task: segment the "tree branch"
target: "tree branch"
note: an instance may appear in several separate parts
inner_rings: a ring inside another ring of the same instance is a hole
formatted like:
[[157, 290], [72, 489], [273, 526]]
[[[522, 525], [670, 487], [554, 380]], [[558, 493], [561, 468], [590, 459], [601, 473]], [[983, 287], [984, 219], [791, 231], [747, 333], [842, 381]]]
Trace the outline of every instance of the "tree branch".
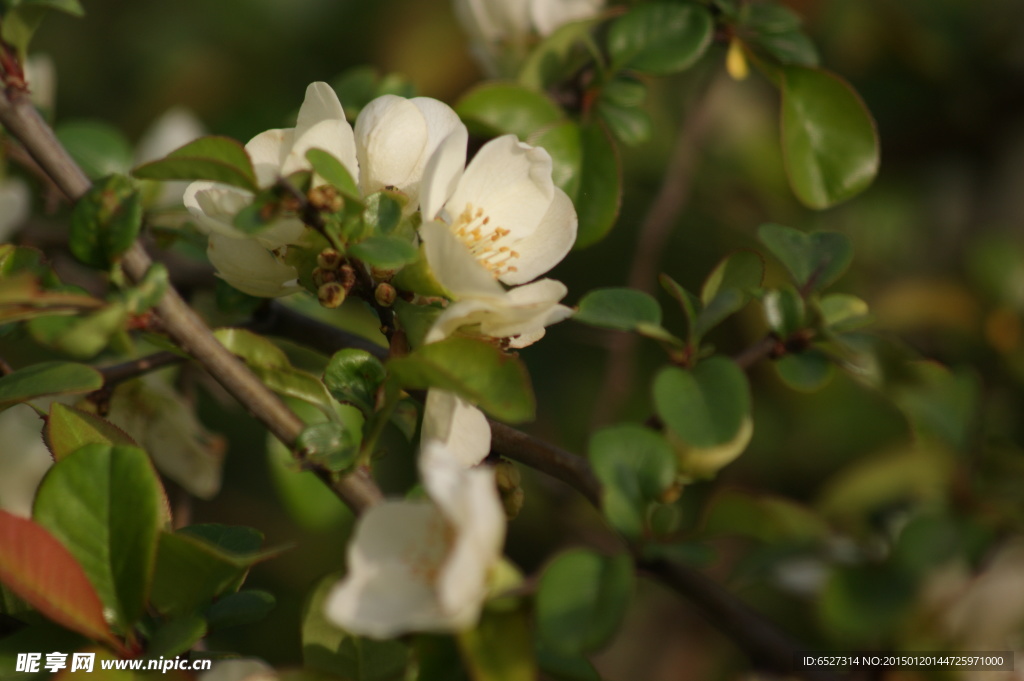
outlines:
[[[303, 422], [236, 357], [217, 341], [206, 325], [171, 287], [156, 307], [162, 326], [177, 345], [190, 354], [279, 439], [292, 450], [304, 426]], [[0, 121], [10, 134], [17, 138], [39, 165], [71, 200], [76, 200], [90, 189], [90, 181], [58, 141], [50, 128], [40, 116], [24, 93], [8, 89], [0, 95]], [[361, 511], [382, 498], [382, 494], [366, 473], [352, 475], [337, 479], [324, 471], [333, 490], [354, 510]], [[122, 261], [123, 268], [131, 279], [140, 281], [153, 262], [137, 240], [125, 254]]]

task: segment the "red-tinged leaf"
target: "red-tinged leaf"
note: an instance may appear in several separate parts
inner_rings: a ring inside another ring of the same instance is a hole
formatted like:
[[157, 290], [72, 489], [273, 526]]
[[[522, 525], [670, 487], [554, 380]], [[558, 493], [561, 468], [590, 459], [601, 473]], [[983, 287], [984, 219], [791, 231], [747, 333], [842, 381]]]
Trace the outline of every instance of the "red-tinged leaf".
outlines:
[[0, 579], [20, 597], [56, 623], [93, 639], [107, 643], [118, 649], [122, 648], [105, 619], [100, 598], [71, 553], [43, 528], [34, 522], [0, 510]]

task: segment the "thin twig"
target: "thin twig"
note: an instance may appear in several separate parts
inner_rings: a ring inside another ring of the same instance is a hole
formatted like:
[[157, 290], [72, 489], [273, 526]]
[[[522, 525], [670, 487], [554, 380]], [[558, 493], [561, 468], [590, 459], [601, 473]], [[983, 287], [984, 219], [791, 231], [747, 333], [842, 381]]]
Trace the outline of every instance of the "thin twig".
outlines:
[[[650, 293], [655, 291], [657, 273], [674, 226], [689, 198], [693, 178], [699, 157], [700, 143], [714, 119], [712, 115], [718, 92], [727, 80], [724, 75], [715, 73], [707, 89], [681, 123], [660, 188], [640, 228], [639, 239], [633, 256], [627, 284], [630, 288]], [[599, 392], [593, 418], [594, 424], [603, 424], [613, 419], [628, 396], [634, 370], [634, 357], [637, 340], [636, 334], [612, 331], [609, 336], [608, 354], [603, 385]]]
[[[190, 354], [279, 439], [292, 450], [304, 426], [303, 422], [236, 357], [215, 339], [207, 326], [173, 289], [169, 289], [156, 307], [162, 326], [178, 346]], [[0, 121], [10, 134], [19, 140], [30, 154], [70, 199], [77, 200], [89, 190], [91, 183], [56, 138], [52, 130], [40, 116], [24, 93], [8, 91], [0, 93]], [[338, 479], [330, 478], [331, 488], [353, 509], [361, 511], [382, 498], [380, 490], [364, 475], [354, 475]], [[123, 269], [132, 280], [140, 281], [153, 263], [137, 240], [125, 254], [122, 261]]]

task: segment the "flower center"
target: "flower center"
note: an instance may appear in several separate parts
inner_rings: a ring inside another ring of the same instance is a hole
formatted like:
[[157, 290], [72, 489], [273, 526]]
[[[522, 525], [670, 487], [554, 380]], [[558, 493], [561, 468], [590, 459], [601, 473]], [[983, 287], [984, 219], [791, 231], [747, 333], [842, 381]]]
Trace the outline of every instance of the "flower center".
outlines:
[[467, 203], [464, 209], [456, 218], [451, 227], [456, 236], [471, 252], [478, 261], [482, 264], [497, 278], [505, 274], [517, 271], [514, 261], [519, 258], [519, 253], [511, 248], [514, 244], [510, 238], [510, 230], [491, 224], [490, 217], [486, 215], [484, 209], [479, 207], [474, 208], [473, 204]]

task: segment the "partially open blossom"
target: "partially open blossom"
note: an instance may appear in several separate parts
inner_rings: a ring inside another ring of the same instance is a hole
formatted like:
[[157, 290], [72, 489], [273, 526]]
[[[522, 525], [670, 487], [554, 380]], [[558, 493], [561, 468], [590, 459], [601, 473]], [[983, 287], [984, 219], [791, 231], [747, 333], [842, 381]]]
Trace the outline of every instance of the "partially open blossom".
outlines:
[[420, 456], [420, 473], [429, 499], [385, 502], [372, 506], [360, 520], [348, 550], [348, 575], [332, 590], [325, 603], [326, 617], [351, 633], [378, 638], [388, 638], [415, 631], [452, 632], [471, 628], [478, 619], [487, 591], [489, 573], [500, 559], [505, 532], [504, 513], [495, 487], [493, 470], [484, 468], [466, 469], [442, 443], [426, 441]]

